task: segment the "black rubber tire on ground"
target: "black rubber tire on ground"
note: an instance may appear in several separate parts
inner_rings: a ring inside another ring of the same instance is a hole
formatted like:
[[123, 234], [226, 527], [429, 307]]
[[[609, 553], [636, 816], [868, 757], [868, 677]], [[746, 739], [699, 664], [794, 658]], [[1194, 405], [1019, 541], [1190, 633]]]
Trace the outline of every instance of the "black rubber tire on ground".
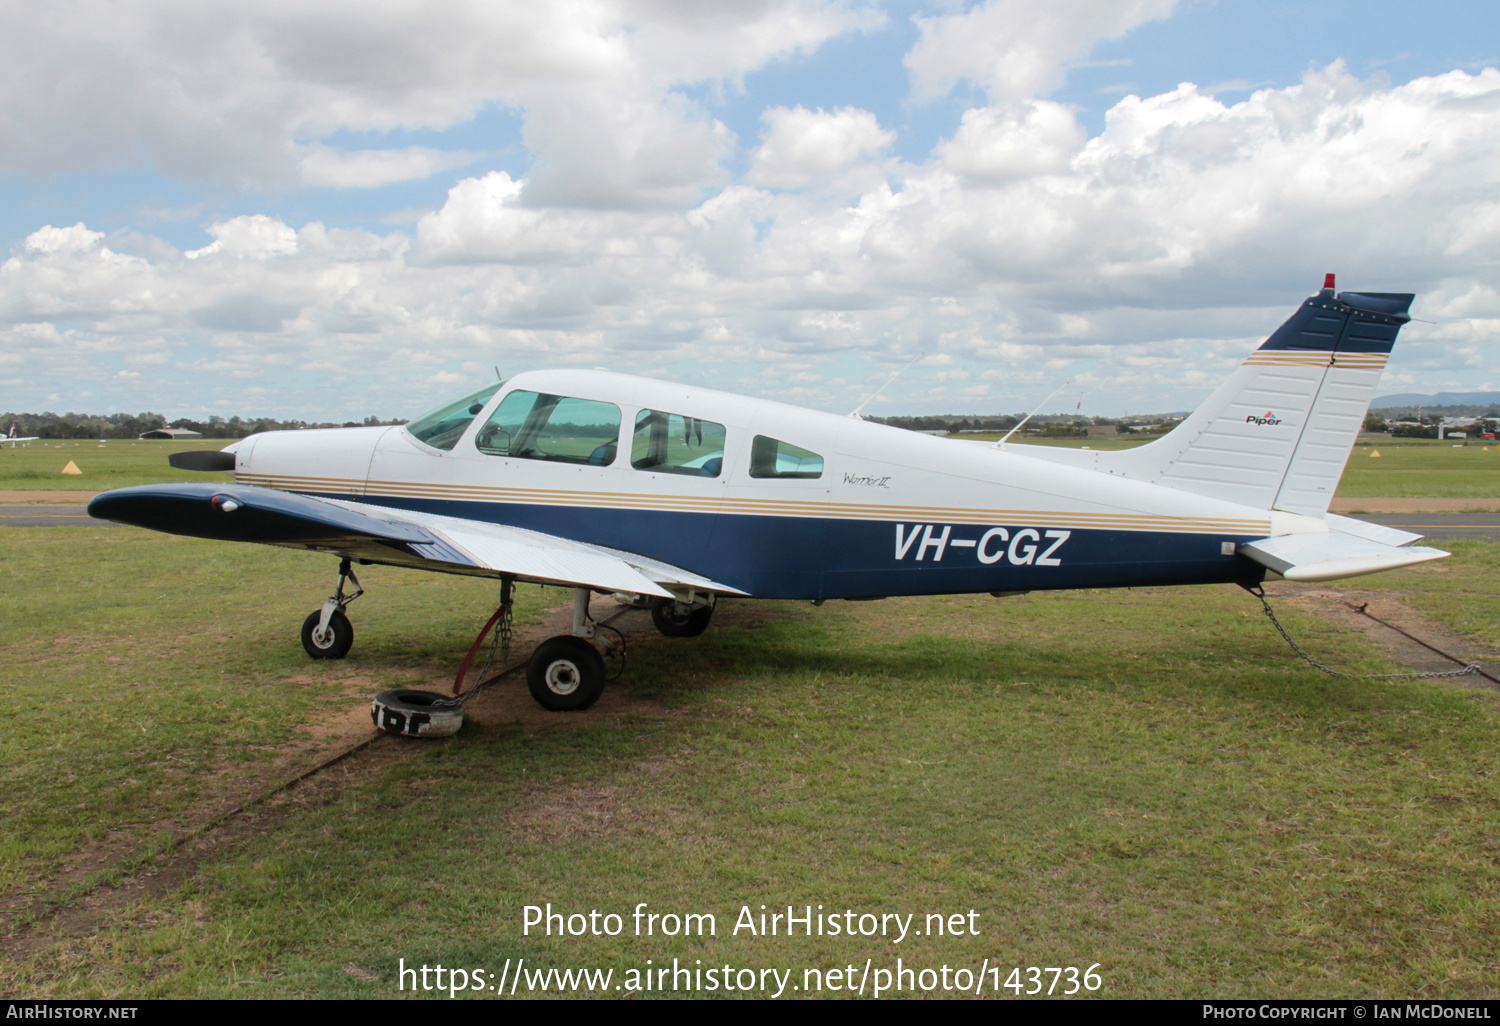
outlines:
[[406, 736], [433, 738], [450, 736], [459, 730], [463, 721], [463, 710], [461, 706], [435, 704], [451, 701], [451, 697], [428, 691], [404, 689], [382, 691], [372, 700], [371, 717], [375, 726], [390, 733]]
[[537, 647], [528, 664], [527, 679], [530, 692], [539, 704], [550, 711], [580, 711], [591, 707], [601, 696], [606, 680], [603, 658], [594, 646], [582, 638], [566, 635], [552, 638]]
[[655, 598], [651, 605], [651, 616], [656, 629], [662, 634], [669, 637], [695, 637], [701, 635], [708, 627], [715, 609], [711, 605], [695, 609], [684, 616], [675, 612], [676, 600], [665, 598]]
[[353, 637], [352, 625], [345, 614], [340, 610], [335, 610], [329, 619], [329, 627], [332, 637], [326, 645], [319, 645], [313, 637], [321, 616], [321, 609], [309, 615], [302, 625], [301, 637], [304, 648], [310, 657], [318, 660], [343, 658], [352, 647]]

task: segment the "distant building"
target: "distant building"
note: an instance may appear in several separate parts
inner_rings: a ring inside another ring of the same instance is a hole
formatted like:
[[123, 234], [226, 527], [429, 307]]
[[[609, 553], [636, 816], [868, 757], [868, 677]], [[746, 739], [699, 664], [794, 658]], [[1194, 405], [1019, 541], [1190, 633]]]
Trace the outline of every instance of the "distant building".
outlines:
[[138, 435], [141, 440], [189, 440], [200, 439], [204, 438], [203, 433], [186, 429], [158, 428]]
[[1107, 424], [1105, 425], [1091, 425], [1087, 428], [1089, 437], [1106, 437], [1118, 435], [1118, 426], [1113, 424]]

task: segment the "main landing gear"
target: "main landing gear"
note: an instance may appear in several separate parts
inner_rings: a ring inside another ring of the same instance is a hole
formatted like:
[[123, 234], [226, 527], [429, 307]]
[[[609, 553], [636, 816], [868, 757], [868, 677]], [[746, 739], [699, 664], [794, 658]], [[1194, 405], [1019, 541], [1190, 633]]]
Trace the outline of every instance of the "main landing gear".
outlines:
[[[589, 616], [590, 589], [575, 588], [572, 634], [556, 636], [535, 648], [527, 667], [528, 688], [534, 699], [545, 708], [554, 711], [581, 711], [590, 707], [598, 700], [608, 679], [606, 659], [620, 658], [622, 671], [625, 651], [624, 636], [613, 628], [598, 623]], [[615, 634], [613, 639], [599, 635], [602, 630]], [[596, 646], [596, 642], [603, 646], [604, 654]]]
[[[341, 561], [338, 582], [334, 593], [319, 610], [309, 615], [302, 625], [301, 636], [304, 648], [312, 659], [342, 659], [352, 647], [353, 629], [344, 609], [364, 592], [352, 570], [351, 561], [346, 558]], [[352, 583], [355, 589], [353, 594], [346, 595], [344, 589], [346, 580]]]
[[670, 598], [656, 598], [651, 600], [650, 608], [653, 624], [660, 633], [669, 637], [695, 637], [701, 635], [709, 626], [716, 604], [716, 596], [702, 596], [690, 591], [686, 599]]
[[[535, 701], [550, 711], [583, 711], [597, 702], [607, 682], [624, 672], [625, 637], [613, 627], [593, 620], [589, 610], [591, 589], [575, 587], [572, 632], [549, 639], [536, 647], [527, 664], [527, 686]], [[437, 723], [429, 724], [434, 710], [397, 708], [392, 702], [419, 694], [427, 705], [459, 708], [453, 727], [461, 720], [461, 704], [498, 676], [508, 656], [514, 579], [502, 578], [501, 606], [483, 629], [459, 669], [452, 698], [425, 692], [383, 694], [376, 699], [376, 723], [394, 732], [417, 733], [416, 728], [399, 730], [380, 719], [381, 699], [392, 698], [384, 705], [400, 712], [413, 724], [420, 722], [423, 734], [436, 733]], [[302, 623], [302, 644], [310, 657], [317, 660], [342, 659], [353, 645], [353, 628], [344, 610], [364, 592], [347, 558], [342, 560], [334, 594]], [[649, 599], [652, 622], [662, 634], [672, 637], [695, 637], [706, 631], [714, 612], [716, 597], [690, 592], [684, 597]], [[475, 684], [465, 687], [467, 669], [493, 627], [491, 646]]]

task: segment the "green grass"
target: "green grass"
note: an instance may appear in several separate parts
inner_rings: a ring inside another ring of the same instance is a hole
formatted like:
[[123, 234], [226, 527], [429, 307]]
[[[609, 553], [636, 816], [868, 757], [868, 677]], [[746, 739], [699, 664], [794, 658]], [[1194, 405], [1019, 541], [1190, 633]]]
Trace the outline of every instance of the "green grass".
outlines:
[[[508, 957], [536, 967], [638, 968], [666, 961], [780, 969], [891, 966], [1099, 965], [1107, 997], [1480, 996], [1500, 986], [1494, 953], [1500, 941], [1500, 803], [1491, 756], [1500, 734], [1492, 696], [1439, 683], [1344, 681], [1317, 676], [1288, 653], [1243, 591], [1217, 587], [1035, 595], [1020, 599], [944, 598], [763, 607], [770, 618], [718, 625], [700, 639], [634, 645], [622, 710], [558, 718], [555, 729], [469, 729], [319, 806], [295, 808], [165, 898], [132, 903], [94, 935], [63, 942], [0, 972], [7, 993], [82, 996], [394, 996], [397, 962], [500, 970]], [[235, 616], [205, 616], [202, 630], [232, 630], [235, 644], [215, 650], [248, 689], [302, 703], [276, 719], [293, 725], [318, 708], [289, 678], [339, 672], [305, 663], [286, 632], [322, 590], [303, 597], [244, 602]], [[977, 912], [980, 936], [879, 939], [732, 936], [740, 908], [760, 904], [906, 914]], [[522, 907], [547, 902], [564, 911], [714, 913], [720, 929], [714, 938], [526, 936]], [[418, 589], [355, 612], [364, 673], [399, 678], [411, 647], [449, 655], [463, 637], [401, 610]], [[58, 577], [69, 582], [112, 562], [139, 567], [142, 554], [87, 552], [89, 544], [178, 546], [151, 558], [176, 591], [210, 547], [123, 532], [106, 544], [74, 532], [78, 564]], [[97, 740], [101, 758], [111, 736], [125, 753], [35, 803], [61, 809], [147, 771], [159, 758], [118, 721]], [[1342, 668], [1390, 670], [1360, 639], [1286, 607], [1281, 613], [1306, 647]], [[197, 672], [184, 662], [159, 672], [141, 647], [120, 647], [116, 682], [133, 681], [165, 711]], [[60, 752], [40, 771], [28, 763], [55, 740], [36, 737], [5, 764], [24, 767], [26, 791], [72, 761]], [[77, 595], [50, 597], [32, 581], [31, 645]], [[151, 603], [144, 592], [123, 598], [99, 637], [121, 638], [126, 605]], [[1456, 560], [1446, 585], [1462, 593], [1485, 579]], [[193, 730], [190, 717], [165, 713], [147, 731]], [[200, 594], [171, 597], [179, 607], [223, 590], [205, 581]], [[259, 597], [281, 570], [236, 590]], [[61, 673], [46, 693], [54, 699], [70, 685]]]
[[[185, 481], [232, 481], [230, 474], [176, 470], [167, 463], [167, 455], [177, 451], [222, 449], [230, 440], [217, 439], [197, 441], [73, 441], [31, 442], [29, 446], [13, 448], [0, 446], [0, 491], [63, 490], [91, 494], [114, 488], [153, 483]], [[65, 475], [60, 473], [70, 460], [82, 471], [81, 475]]]
[[[697, 641], [652, 640], [633, 647], [622, 710], [559, 718], [552, 729], [469, 726], [451, 741], [410, 743], [411, 758], [317, 805], [293, 804], [166, 897], [130, 903], [88, 935], [0, 958], [0, 991], [24, 996], [392, 996], [397, 961], [492, 969], [523, 956], [531, 967], [643, 968], [646, 959], [786, 970], [856, 965], [1099, 965], [1108, 997], [1492, 996], [1500, 986], [1500, 803], [1491, 756], [1500, 740], [1492, 695], [1443, 683], [1343, 681], [1318, 676], [1287, 652], [1248, 596], [1229, 587], [765, 607], [766, 618], [718, 625]], [[6, 575], [0, 641], [0, 906], [122, 878], [182, 830], [326, 749], [311, 729], [364, 704], [377, 689], [430, 683], [450, 672], [495, 598], [490, 583], [369, 567], [350, 660], [320, 665], [304, 658], [295, 630], [331, 588], [334, 562], [259, 546], [220, 545], [135, 531], [55, 528], [0, 531]], [[1486, 645], [1500, 646], [1499, 547], [1454, 541], [1454, 559], [1360, 579]], [[104, 488], [155, 481], [213, 479], [166, 468], [164, 455], [189, 444], [115, 443], [0, 451], [0, 489]], [[739, 908], [764, 904], [884, 913], [977, 912], [981, 936], [881, 940], [730, 936]], [[1346, 477], [1369, 494], [1494, 494], [1500, 451], [1426, 444], [1356, 451]], [[715, 913], [720, 935], [702, 940], [523, 936], [523, 905], [627, 914], [642, 900], [654, 911]], [[1339, 668], [1392, 670], [1357, 637], [1283, 606], [1278, 610], [1304, 646]], [[561, 593], [522, 589], [527, 617]], [[70, 458], [86, 470], [80, 479], [45, 470]]]
[[1451, 551], [1451, 558], [1425, 563], [1398, 571], [1359, 578], [1352, 586], [1364, 590], [1388, 592], [1438, 622], [1495, 651], [1500, 649], [1500, 545], [1480, 540], [1439, 540], [1419, 543]]
[[1455, 447], [1452, 443], [1431, 441], [1414, 444], [1362, 443], [1356, 446], [1348, 462], [1337, 493], [1340, 498], [1389, 497], [1500, 498], [1500, 446], [1476, 444]]
[[[365, 703], [376, 690], [421, 685], [452, 670], [496, 598], [491, 583], [376, 567], [359, 571], [370, 593], [351, 608], [359, 641], [352, 657], [334, 664], [308, 661], [297, 637], [303, 618], [331, 592], [337, 561], [268, 547], [211, 543], [129, 529], [45, 528], [0, 531], [7, 586], [0, 594], [0, 621], [5, 624], [0, 661], [0, 714], [8, 726], [0, 738], [0, 896], [38, 895], [72, 873], [79, 852], [103, 850], [90, 872], [110, 877], [247, 791], [246, 779], [270, 777], [320, 745], [310, 728]], [[541, 606], [540, 589], [526, 588], [518, 617], [533, 617]]]

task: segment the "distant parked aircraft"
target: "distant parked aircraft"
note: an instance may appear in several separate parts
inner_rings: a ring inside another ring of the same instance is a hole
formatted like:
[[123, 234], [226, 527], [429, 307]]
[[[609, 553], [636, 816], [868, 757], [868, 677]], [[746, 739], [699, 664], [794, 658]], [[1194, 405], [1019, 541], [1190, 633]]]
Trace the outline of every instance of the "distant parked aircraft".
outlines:
[[39, 436], [18, 436], [18, 427], [17, 422], [12, 421], [8, 433], [3, 440], [0, 440], [1, 445], [5, 440], [10, 442], [11, 448], [15, 448], [19, 443], [28, 443], [34, 440], [38, 440]]

